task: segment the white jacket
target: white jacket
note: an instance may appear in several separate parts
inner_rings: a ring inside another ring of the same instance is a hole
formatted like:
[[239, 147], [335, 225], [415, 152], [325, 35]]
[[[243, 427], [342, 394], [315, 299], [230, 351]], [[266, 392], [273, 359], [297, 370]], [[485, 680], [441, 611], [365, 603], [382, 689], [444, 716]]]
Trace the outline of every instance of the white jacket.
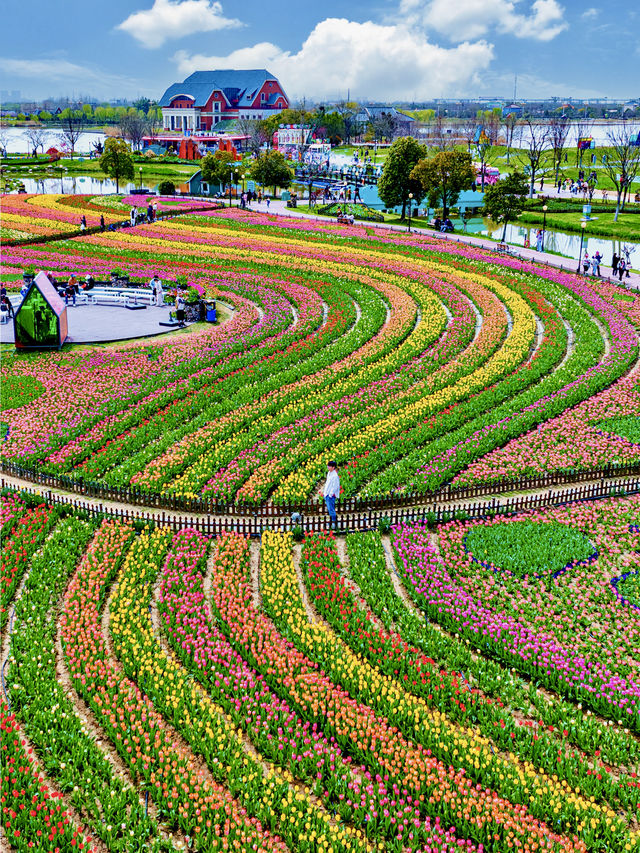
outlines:
[[324, 497], [332, 496], [339, 497], [340, 493], [340, 482], [338, 472], [335, 470], [330, 470], [326, 480], [323, 493]]

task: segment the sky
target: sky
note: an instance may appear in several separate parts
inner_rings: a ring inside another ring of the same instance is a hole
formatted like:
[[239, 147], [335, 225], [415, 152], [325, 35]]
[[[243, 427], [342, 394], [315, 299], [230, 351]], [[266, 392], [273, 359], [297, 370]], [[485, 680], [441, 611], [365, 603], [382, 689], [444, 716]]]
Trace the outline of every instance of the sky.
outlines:
[[3, 31], [16, 34], [0, 48], [0, 90], [21, 92], [22, 99], [90, 94], [100, 99], [147, 97], [159, 99], [166, 87], [196, 70], [227, 68], [266, 68], [278, 77], [292, 102], [342, 99], [384, 101], [427, 101], [435, 98], [490, 96], [512, 98], [516, 74], [518, 97], [640, 98], [640, 8], [635, 0], [608, 0], [600, 5], [588, 5], [595, 0], [432, 0], [325, 0], [313, 3], [287, 0], [127, 0], [107, 0], [104, 4], [82, 0], [31, 0], [3, 6]]

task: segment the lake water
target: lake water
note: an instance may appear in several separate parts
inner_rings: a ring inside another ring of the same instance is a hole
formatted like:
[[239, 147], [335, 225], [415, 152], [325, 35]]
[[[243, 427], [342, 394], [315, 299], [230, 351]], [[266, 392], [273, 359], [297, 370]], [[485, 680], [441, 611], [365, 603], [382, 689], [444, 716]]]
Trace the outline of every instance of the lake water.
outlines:
[[[3, 128], [3, 133], [7, 138], [7, 153], [28, 153], [32, 150], [26, 135], [28, 129], [16, 127]], [[94, 144], [99, 141], [103, 143], [106, 137], [104, 133], [96, 131], [88, 131], [81, 134], [75, 149], [76, 153], [90, 153], [94, 148]], [[45, 130], [45, 139], [44, 150], [53, 147], [60, 148], [64, 143], [59, 129]]]
[[[589, 236], [587, 224], [582, 245], [583, 253], [586, 248], [590, 256], [599, 250], [606, 265], [610, 265], [612, 255], [614, 251], [619, 255], [623, 246], [630, 246], [635, 250], [631, 258], [633, 267], [640, 267], [640, 242], [628, 240], [614, 240], [609, 238]], [[580, 234], [555, 231], [547, 229], [544, 242], [545, 250], [578, 261], [581, 238]], [[524, 247], [527, 240], [530, 247], [535, 247], [538, 226], [526, 227], [516, 224], [507, 225], [506, 240], [510, 245]], [[471, 219], [467, 226], [467, 233], [489, 236], [497, 240], [501, 240], [504, 226], [495, 226], [487, 220]], [[453, 220], [457, 232], [462, 231], [462, 222]]]
[[[67, 175], [63, 177], [38, 179], [25, 177], [20, 179], [28, 193], [54, 193], [103, 195], [116, 193], [116, 182], [108, 178], [100, 179], [93, 176]], [[140, 188], [140, 181], [134, 182], [120, 182], [118, 190], [122, 193], [127, 193], [136, 188]], [[142, 186], [148, 189], [153, 189], [157, 186], [157, 182], [148, 182], [143, 181]], [[187, 186], [184, 191], [189, 191]]]

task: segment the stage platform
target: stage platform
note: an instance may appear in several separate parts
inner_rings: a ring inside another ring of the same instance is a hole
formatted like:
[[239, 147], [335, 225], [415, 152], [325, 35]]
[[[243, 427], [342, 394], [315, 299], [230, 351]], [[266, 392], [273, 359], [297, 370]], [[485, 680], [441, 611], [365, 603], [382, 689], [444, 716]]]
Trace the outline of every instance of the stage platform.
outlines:
[[[85, 304], [67, 307], [68, 331], [67, 344], [85, 344], [113, 342], [159, 335], [170, 333], [179, 327], [162, 326], [161, 323], [170, 323], [169, 314], [172, 306], [146, 307], [132, 310], [120, 305], [99, 305]], [[0, 324], [0, 344], [15, 343], [13, 319], [8, 322]]]

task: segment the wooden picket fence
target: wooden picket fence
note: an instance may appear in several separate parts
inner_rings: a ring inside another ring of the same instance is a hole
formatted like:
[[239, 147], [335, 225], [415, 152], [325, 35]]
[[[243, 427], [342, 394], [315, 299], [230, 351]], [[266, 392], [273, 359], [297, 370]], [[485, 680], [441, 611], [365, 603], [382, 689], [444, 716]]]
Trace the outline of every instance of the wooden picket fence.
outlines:
[[[274, 520], [297, 512], [306, 517], [325, 515], [324, 503], [318, 499], [278, 504], [266, 501], [259, 504], [216, 502], [203, 497], [195, 498], [143, 490], [134, 486], [117, 487], [105, 483], [82, 480], [24, 467], [3, 459], [0, 463], [0, 473], [53, 489], [59, 489], [85, 497], [122, 504], [180, 513]], [[342, 515], [363, 514], [370, 512], [388, 512], [409, 507], [420, 507], [472, 501], [482, 496], [554, 488], [566, 485], [640, 475], [640, 461], [617, 465], [609, 464], [590, 469], [567, 472], [555, 472], [462, 486], [446, 485], [434, 492], [394, 494], [373, 498], [349, 498], [339, 501], [339, 509]]]
[[[527, 495], [501, 499], [493, 498], [489, 501], [462, 502], [447, 506], [437, 503], [428, 506], [396, 507], [387, 511], [370, 509], [363, 511], [347, 510], [338, 506], [338, 525], [340, 531], [349, 532], [379, 529], [382, 522], [391, 526], [410, 523], [422, 523], [437, 524], [457, 518], [480, 519], [500, 514], [510, 514], [530, 510], [536, 510], [573, 503], [636, 493], [640, 492], [640, 476], [622, 482], [603, 481], [539, 495]], [[118, 521], [150, 523], [177, 531], [186, 527], [194, 528], [205, 535], [215, 537], [227, 532], [235, 532], [246, 537], [261, 537], [265, 530], [292, 530], [298, 523], [306, 534], [327, 530], [329, 516], [316, 513], [308, 516], [301, 513], [299, 520], [278, 507], [279, 512], [267, 517], [256, 512], [252, 515], [222, 516], [204, 514], [196, 515], [139, 509], [111, 507], [47, 490], [43, 492], [33, 487], [26, 487], [21, 490], [37, 496], [49, 503], [64, 505], [76, 511], [83, 512], [93, 517], [108, 517]], [[1, 477], [0, 488], [9, 485]]]

